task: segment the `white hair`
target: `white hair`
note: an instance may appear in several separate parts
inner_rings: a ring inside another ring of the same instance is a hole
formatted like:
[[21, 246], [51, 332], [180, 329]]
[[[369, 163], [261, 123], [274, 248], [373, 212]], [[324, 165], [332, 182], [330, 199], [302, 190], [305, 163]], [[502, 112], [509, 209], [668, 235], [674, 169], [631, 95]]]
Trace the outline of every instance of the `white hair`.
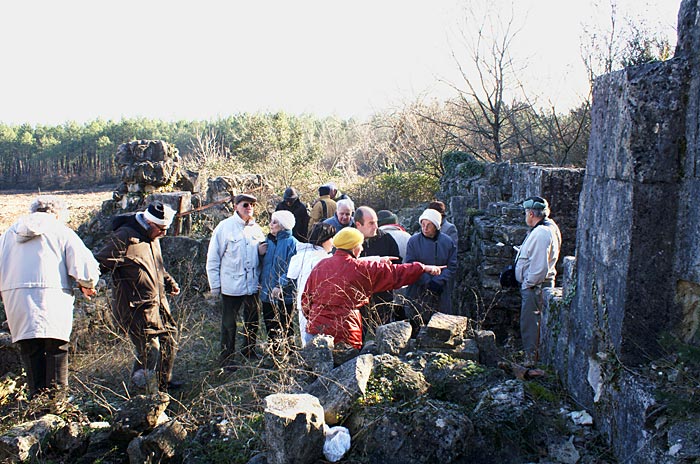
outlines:
[[337, 207], [343, 206], [347, 207], [353, 212], [355, 211], [355, 207], [354, 202], [350, 199], [342, 199], [337, 202]]
[[69, 216], [69, 212], [65, 201], [59, 197], [54, 195], [41, 195], [36, 197], [31, 204], [29, 209], [31, 213], [39, 212], [43, 212], [57, 215], [62, 221], [67, 221]]

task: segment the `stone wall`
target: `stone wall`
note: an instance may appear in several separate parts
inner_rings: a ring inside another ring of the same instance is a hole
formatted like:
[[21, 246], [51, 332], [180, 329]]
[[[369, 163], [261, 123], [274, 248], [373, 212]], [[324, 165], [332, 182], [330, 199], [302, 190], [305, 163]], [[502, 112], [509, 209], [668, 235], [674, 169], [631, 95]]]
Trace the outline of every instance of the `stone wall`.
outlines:
[[[629, 463], [672, 462], [700, 456], [691, 438], [673, 438], [700, 419], [689, 409], [680, 418], [667, 415], [664, 397], [669, 387], [657, 361], [670, 362], [661, 339], [670, 334], [683, 343], [700, 347], [700, 181], [700, 30], [700, 0], [683, 0], [679, 16], [677, 56], [668, 61], [629, 68], [597, 78], [594, 88], [588, 161], [585, 172], [536, 166], [500, 164], [486, 167], [482, 177], [448, 179], [442, 184], [452, 215], [464, 237], [460, 242], [460, 262], [463, 273], [455, 297], [471, 316], [479, 306], [469, 290], [475, 287], [481, 294], [482, 308], [489, 301], [496, 301], [486, 322], [507, 327], [508, 320], [519, 313], [519, 298], [516, 292], [499, 292], [496, 276], [513, 255], [512, 245], [521, 243], [524, 232], [518, 200], [537, 193], [551, 201], [553, 218], [561, 225], [563, 240], [558, 287], [547, 291], [547, 303], [542, 316], [541, 360], [555, 370], [576, 402], [593, 414], [597, 427], [606, 435], [618, 459]], [[517, 318], [509, 329], [517, 335]], [[672, 373], [681, 369], [671, 364], [668, 370]]]
[[483, 174], [465, 179], [457, 176], [446, 176], [442, 186], [443, 196], [447, 199], [449, 219], [454, 222], [460, 232], [459, 253], [459, 269], [453, 301], [460, 314], [482, 321], [492, 330], [496, 331], [501, 340], [511, 335], [517, 335], [517, 324], [520, 298], [517, 290], [502, 290], [499, 281], [499, 274], [504, 267], [513, 262], [516, 253], [512, 246], [521, 244], [528, 230], [524, 220], [524, 211], [518, 204], [528, 196], [539, 195], [548, 199], [552, 212], [551, 216], [559, 225], [563, 236], [562, 256], [574, 253], [578, 210], [577, 205], [583, 179], [584, 169], [560, 168], [530, 164], [514, 164], [506, 162], [485, 165]]

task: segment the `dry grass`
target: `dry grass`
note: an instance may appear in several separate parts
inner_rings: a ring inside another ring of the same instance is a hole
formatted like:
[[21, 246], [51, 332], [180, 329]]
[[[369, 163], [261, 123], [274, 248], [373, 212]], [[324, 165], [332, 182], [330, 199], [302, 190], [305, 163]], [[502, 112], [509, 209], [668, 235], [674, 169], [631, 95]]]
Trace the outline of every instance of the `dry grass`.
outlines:
[[68, 205], [70, 213], [69, 227], [75, 230], [88, 219], [93, 212], [101, 207], [102, 202], [112, 198], [113, 186], [105, 186], [92, 189], [83, 189], [60, 191], [37, 192], [31, 191], [0, 191], [0, 234], [8, 229], [19, 217], [28, 213], [29, 206], [33, 199], [40, 194], [51, 194], [63, 197]]

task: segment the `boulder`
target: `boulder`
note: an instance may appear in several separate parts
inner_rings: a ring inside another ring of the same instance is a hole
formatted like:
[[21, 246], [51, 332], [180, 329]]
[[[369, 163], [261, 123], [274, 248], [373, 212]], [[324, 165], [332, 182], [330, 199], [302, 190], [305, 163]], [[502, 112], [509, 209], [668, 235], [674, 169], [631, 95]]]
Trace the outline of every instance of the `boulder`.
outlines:
[[160, 392], [150, 395], [140, 395], [133, 397], [122, 406], [117, 412], [112, 427], [112, 437], [118, 440], [122, 439], [130, 441], [134, 437], [143, 433], [152, 431], [159, 423], [161, 418], [169, 404], [171, 398], [165, 393]]
[[479, 345], [476, 340], [472, 339], [464, 339], [462, 343], [457, 346], [452, 350], [451, 354], [456, 358], [478, 362], [480, 357]]
[[411, 324], [407, 321], [398, 321], [377, 327], [376, 336], [377, 354], [383, 354], [400, 355], [406, 348], [411, 336]]
[[410, 464], [464, 462], [469, 461], [460, 461], [474, 428], [470, 420], [461, 408], [451, 403], [433, 400], [425, 400], [412, 407], [370, 408], [364, 413], [376, 415], [372, 420], [368, 420], [356, 438], [349, 458], [362, 462], [373, 462], [387, 464]]
[[470, 360], [464, 360], [454, 357], [447, 353], [437, 352], [435, 353], [425, 353], [420, 363], [425, 365], [423, 371], [426, 381], [430, 384], [429, 393], [431, 398], [448, 401], [473, 409], [480, 400], [480, 393], [506, 380], [503, 370], [489, 368]]
[[366, 393], [371, 393], [372, 397], [368, 401], [377, 402], [403, 402], [413, 400], [425, 394], [428, 390], [429, 386], [422, 372], [415, 370], [411, 365], [392, 355], [386, 354], [374, 356], [374, 364], [371, 379], [372, 390]]
[[463, 339], [468, 326], [468, 317], [449, 315], [437, 312], [431, 317], [427, 325], [421, 328], [417, 337], [418, 346], [422, 348], [454, 348], [462, 344]]
[[75, 422], [70, 422], [56, 431], [51, 438], [51, 444], [54, 448], [71, 456], [79, 455], [84, 453], [89, 443], [89, 439], [84, 432], [84, 427], [82, 424]]
[[173, 420], [160, 425], [147, 435], [137, 437], [129, 443], [127, 450], [130, 464], [137, 464], [155, 462], [160, 462], [171, 459], [175, 456], [176, 448], [187, 438], [187, 433], [181, 423], [175, 420]]
[[42, 449], [42, 444], [46, 442], [51, 434], [65, 425], [65, 421], [58, 416], [52, 414], [48, 414], [38, 419], [20, 424], [7, 431], [4, 435], [0, 436], [0, 462], [7, 463], [30, 461], [36, 461], [38, 458]]
[[499, 356], [496, 341], [495, 333], [489, 330], [476, 330], [474, 333], [476, 342], [478, 347], [478, 351], [479, 357], [478, 361], [482, 364], [491, 367], [496, 367], [498, 362]]
[[296, 464], [315, 463], [322, 458], [324, 438], [324, 411], [318, 399], [308, 394], [275, 394], [265, 397], [265, 437], [267, 450], [266, 459], [270, 464]]
[[345, 416], [356, 399], [365, 393], [368, 380], [371, 374], [373, 366], [373, 355], [365, 354], [354, 358], [330, 372], [327, 376], [320, 377], [307, 388], [307, 393], [317, 397], [324, 409], [325, 422], [329, 425], [335, 425]]
[[441, 341], [445, 343], [449, 343], [453, 340], [458, 339], [463, 337], [468, 327], [468, 318], [462, 316], [450, 315], [438, 312], [431, 317], [427, 325], [427, 331], [429, 336], [433, 339]]

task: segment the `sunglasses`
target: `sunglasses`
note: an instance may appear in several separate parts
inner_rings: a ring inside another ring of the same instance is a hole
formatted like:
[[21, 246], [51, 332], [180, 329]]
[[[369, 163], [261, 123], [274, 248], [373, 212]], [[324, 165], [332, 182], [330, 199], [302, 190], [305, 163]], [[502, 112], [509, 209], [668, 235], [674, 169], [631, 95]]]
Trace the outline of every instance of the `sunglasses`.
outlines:
[[242, 204], [242, 205], [244, 208], [253, 207], [255, 206], [255, 203], [245, 202], [243, 203]]

